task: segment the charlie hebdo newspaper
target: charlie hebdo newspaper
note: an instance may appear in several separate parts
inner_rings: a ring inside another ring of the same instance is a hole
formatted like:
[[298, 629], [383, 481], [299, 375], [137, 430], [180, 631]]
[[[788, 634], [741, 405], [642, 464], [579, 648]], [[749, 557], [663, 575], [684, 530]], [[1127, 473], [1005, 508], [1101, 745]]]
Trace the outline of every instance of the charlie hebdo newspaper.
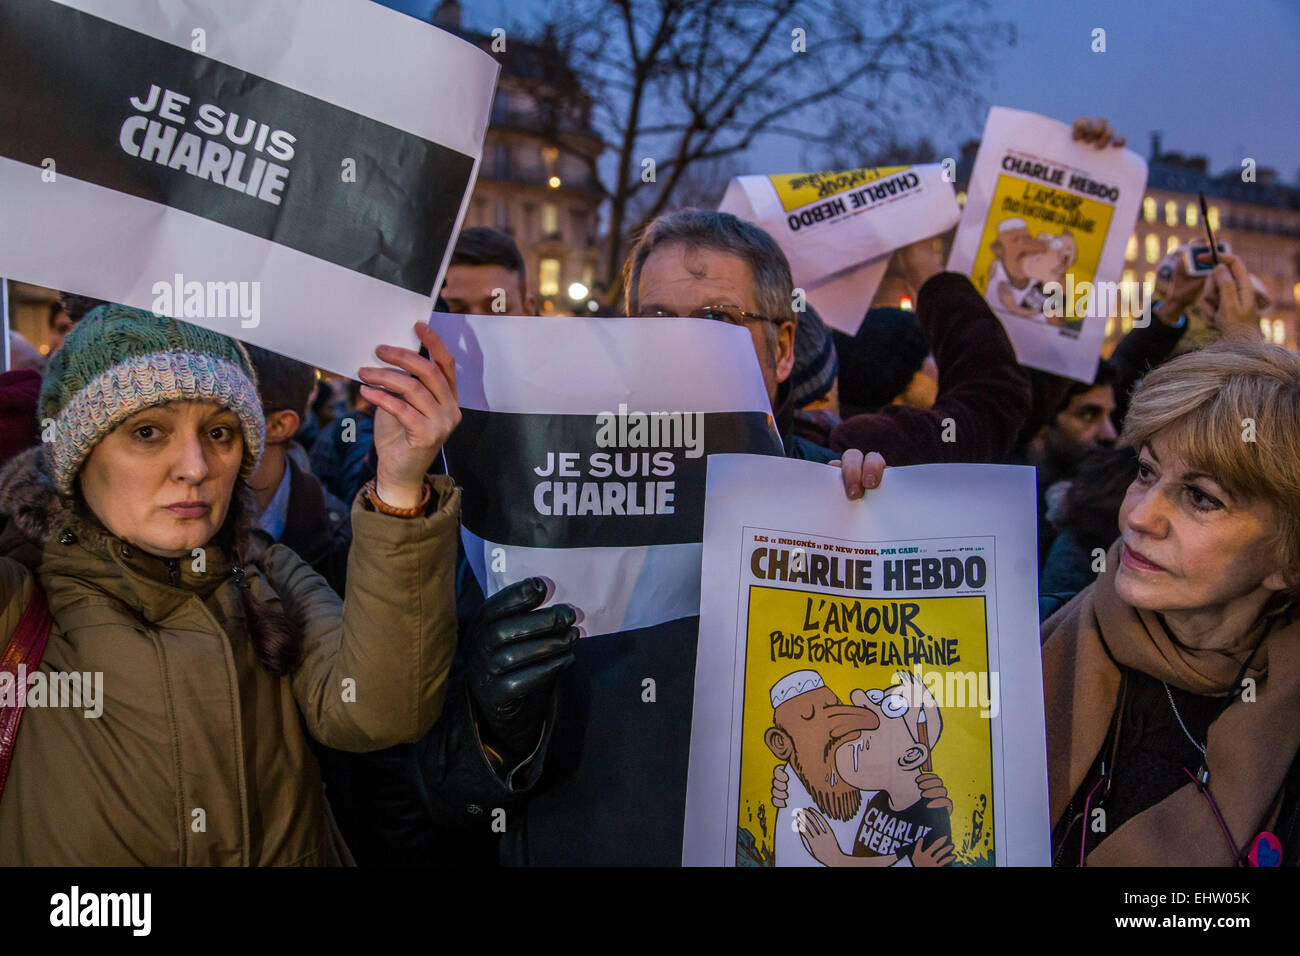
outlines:
[[[933, 465], [888, 469], [880, 487], [856, 503], [845, 499], [837, 470], [803, 462], [723, 455], [709, 459], [702, 602], [683, 856], [686, 865], [853, 867], [1047, 865], [1049, 830], [1034, 554], [1033, 471], [1009, 466]], [[802, 494], [773, 499], [771, 488], [799, 486]]]
[[915, 241], [944, 232], [958, 221], [960, 211], [950, 179], [938, 163], [776, 175], [750, 175], [732, 178], [718, 208], [760, 225], [777, 241], [790, 262], [794, 281], [826, 323], [851, 335], [858, 330], [894, 250]]
[[995, 106], [989, 113], [947, 268], [968, 275], [1002, 322], [1022, 364], [1089, 383], [1094, 378], [1108, 318], [1126, 313], [1136, 320], [1149, 302], [1150, 292], [1132, 283], [1121, 283], [1125, 247], [1135, 225], [1147, 177], [1146, 162], [1129, 149], [1100, 150], [1073, 141], [1070, 125], [1037, 114]]

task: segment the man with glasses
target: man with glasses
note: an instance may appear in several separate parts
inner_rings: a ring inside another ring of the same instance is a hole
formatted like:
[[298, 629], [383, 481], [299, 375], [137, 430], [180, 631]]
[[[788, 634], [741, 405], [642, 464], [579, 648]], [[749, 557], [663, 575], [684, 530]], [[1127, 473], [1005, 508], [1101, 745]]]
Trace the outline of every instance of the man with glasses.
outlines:
[[[726, 213], [687, 209], [659, 217], [646, 229], [630, 253], [625, 269], [625, 302], [627, 315], [652, 317], [687, 316], [722, 321], [745, 327], [749, 332], [787, 457], [826, 463], [841, 461], [841, 456], [792, 434], [794, 412], [789, 379], [794, 368], [797, 315], [793, 307], [793, 282], [787, 260], [771, 237], [759, 227]], [[860, 498], [865, 490], [878, 485], [886, 462], [880, 455], [847, 449], [842, 457], [845, 489], [850, 498]]]

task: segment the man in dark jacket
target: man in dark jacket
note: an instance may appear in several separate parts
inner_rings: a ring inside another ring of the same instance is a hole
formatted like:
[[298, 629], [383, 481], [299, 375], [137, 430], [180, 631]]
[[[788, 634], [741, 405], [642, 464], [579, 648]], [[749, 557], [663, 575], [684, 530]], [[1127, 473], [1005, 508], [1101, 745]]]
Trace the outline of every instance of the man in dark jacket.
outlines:
[[941, 271], [928, 240], [900, 249], [899, 259], [910, 286], [917, 290], [915, 315], [937, 367], [938, 391], [929, 409], [905, 404], [886, 404], [877, 411], [845, 419], [830, 435], [832, 449], [861, 448], [879, 452], [891, 466], [943, 462], [1005, 462], [1030, 411], [1030, 385], [1001, 324], [966, 276]]
[[353, 411], [342, 415], [320, 431], [310, 452], [311, 467], [326, 489], [340, 500], [351, 501], [370, 478], [375, 476], [374, 457], [372, 453], [374, 408], [359, 395], [359, 382], [348, 382], [349, 403]]
[[[698, 616], [579, 641], [573, 666], [561, 676], [554, 725], [529, 770], [543, 764], [539, 779], [522, 781], [529, 790], [527, 801], [507, 814], [500, 838], [504, 861], [520, 864], [680, 864], [688, 748], [691, 727]], [[833, 452], [792, 435], [791, 377], [797, 316], [792, 307], [793, 284], [785, 257], [767, 233], [730, 215], [688, 210], [661, 218], [646, 230], [628, 261], [627, 312], [633, 315], [693, 315], [727, 322], [747, 328], [787, 456], [824, 463], [838, 458]], [[879, 482], [884, 461], [851, 450], [843, 455], [845, 492], [855, 499]], [[431, 803], [438, 801], [434, 760], [421, 763]]]
[[[499, 677], [500, 615], [537, 606], [524, 581], [489, 598], [468, 636], [464, 659], [467, 677], [454, 681], [445, 712], [463, 719], [445, 719], [407, 754], [396, 750], [366, 757], [373, 769], [362, 804], [381, 801], [388, 819], [362, 821], [384, 855], [373, 861], [486, 863], [498, 852], [503, 862], [520, 864], [679, 863], [698, 617], [581, 641], [560, 651], [537, 637], [529, 653], [508, 655], [517, 669]], [[733, 217], [690, 211], [663, 218], [648, 230], [630, 261], [638, 276], [645, 266], [649, 278], [632, 284], [659, 314], [717, 312], [713, 317], [748, 327], [788, 457], [824, 462], [837, 458], [831, 451], [792, 436], [791, 376], [795, 327], [788, 263], [767, 234]], [[855, 499], [879, 482], [884, 462], [848, 451], [843, 467], [846, 492]], [[549, 687], [571, 656], [574, 665], [561, 675], [559, 695], [551, 696]], [[419, 798], [413, 801], [403, 772], [414, 774]], [[638, 296], [630, 293], [629, 310], [636, 314]], [[647, 696], [645, 678], [655, 681], [655, 691]], [[486, 799], [466, 800], [475, 791]]]
[[351, 541], [350, 507], [325, 490], [318, 478], [299, 467], [290, 453], [290, 444], [299, 429], [317, 380], [313, 367], [259, 347], [245, 345], [257, 375], [266, 423], [266, 440], [260, 463], [248, 481], [257, 498], [260, 529], [273, 541], [282, 542], [301, 556], [341, 595], [345, 593], [347, 557]]

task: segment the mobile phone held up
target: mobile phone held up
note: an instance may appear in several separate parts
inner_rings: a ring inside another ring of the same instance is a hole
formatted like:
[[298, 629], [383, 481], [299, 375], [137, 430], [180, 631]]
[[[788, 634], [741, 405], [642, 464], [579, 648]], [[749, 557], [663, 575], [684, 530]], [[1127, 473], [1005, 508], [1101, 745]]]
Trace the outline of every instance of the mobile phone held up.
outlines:
[[[1185, 272], [1189, 275], [1207, 275], [1212, 272], [1217, 260], [1207, 241], [1185, 245], [1182, 250]], [[1231, 250], [1228, 243], [1220, 240], [1216, 244], [1217, 257], [1221, 260], [1223, 256], [1230, 254]]]

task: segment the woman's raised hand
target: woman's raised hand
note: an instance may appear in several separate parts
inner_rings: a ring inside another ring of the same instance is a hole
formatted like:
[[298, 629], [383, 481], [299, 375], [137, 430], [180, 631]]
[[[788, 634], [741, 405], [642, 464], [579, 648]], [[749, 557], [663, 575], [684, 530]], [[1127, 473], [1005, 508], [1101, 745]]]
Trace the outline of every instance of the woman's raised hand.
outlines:
[[382, 345], [376, 348], [377, 357], [397, 368], [365, 367], [359, 370], [362, 396], [375, 406], [374, 443], [378, 461], [375, 491], [383, 502], [394, 508], [413, 508], [422, 500], [424, 475], [461, 418], [458, 402], [455, 363], [450, 351], [425, 321], [414, 324], [417, 336], [430, 353], [428, 360], [410, 348]]

